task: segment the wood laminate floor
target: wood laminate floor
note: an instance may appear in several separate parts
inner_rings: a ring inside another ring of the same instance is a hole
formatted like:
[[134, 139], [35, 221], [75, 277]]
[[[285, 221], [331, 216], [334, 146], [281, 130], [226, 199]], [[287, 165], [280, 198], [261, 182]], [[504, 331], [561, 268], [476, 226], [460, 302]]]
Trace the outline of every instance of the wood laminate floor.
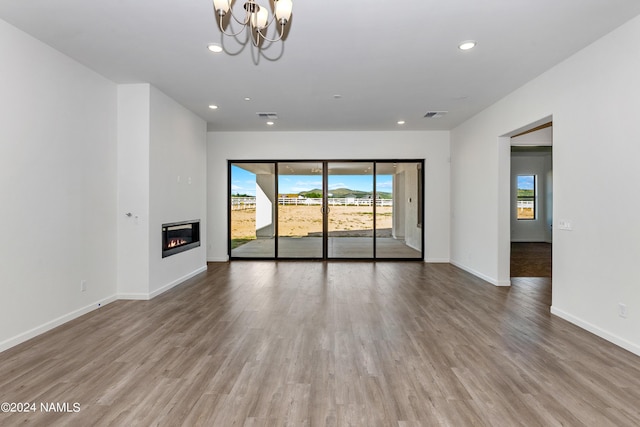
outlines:
[[512, 279], [512, 288], [494, 287], [448, 264], [336, 262], [236, 262], [209, 264], [208, 271], [149, 301], [117, 301], [0, 354], [0, 402], [63, 402], [80, 404], [78, 413], [0, 413], [0, 425], [60, 425], [265, 426], [298, 425], [321, 426], [635, 426], [640, 425], [640, 358], [549, 314], [550, 284], [547, 278]]
[[511, 260], [510, 265], [511, 277], [552, 277], [552, 244], [541, 242], [511, 242]]

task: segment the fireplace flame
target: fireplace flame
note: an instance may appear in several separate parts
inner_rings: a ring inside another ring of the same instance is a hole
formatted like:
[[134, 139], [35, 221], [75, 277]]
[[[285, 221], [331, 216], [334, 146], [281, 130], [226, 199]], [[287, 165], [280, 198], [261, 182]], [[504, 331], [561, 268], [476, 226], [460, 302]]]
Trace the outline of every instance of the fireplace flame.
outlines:
[[185, 239], [175, 238], [169, 241], [167, 245], [167, 248], [171, 248], [186, 244], [187, 243], [188, 243]]

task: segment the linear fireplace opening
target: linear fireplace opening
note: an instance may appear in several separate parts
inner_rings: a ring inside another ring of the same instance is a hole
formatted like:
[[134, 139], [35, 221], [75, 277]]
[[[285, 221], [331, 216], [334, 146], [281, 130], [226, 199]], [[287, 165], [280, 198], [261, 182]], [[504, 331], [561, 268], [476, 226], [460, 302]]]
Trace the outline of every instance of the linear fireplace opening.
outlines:
[[193, 220], [191, 221], [187, 221], [163, 224], [162, 227], [162, 258], [166, 257], [195, 248], [200, 246], [200, 220]]

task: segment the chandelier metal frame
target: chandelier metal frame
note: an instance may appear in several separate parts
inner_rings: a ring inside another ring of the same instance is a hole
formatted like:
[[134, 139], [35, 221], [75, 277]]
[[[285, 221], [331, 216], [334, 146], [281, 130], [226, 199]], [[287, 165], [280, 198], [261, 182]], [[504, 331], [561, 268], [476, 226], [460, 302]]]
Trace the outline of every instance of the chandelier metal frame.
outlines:
[[[232, 8], [233, 0], [213, 0], [214, 10], [218, 18], [217, 23], [219, 28], [223, 34], [231, 37], [235, 37], [242, 33], [245, 29], [249, 29], [250, 33], [250, 37], [254, 46], [260, 47], [263, 41], [272, 42], [281, 41], [285, 33], [285, 28], [290, 19], [292, 11], [292, 0], [273, 0], [274, 10], [270, 15], [267, 7], [259, 5], [256, 1], [250, 0], [246, 1], [243, 6], [244, 12], [244, 18], [240, 19], [233, 13]], [[242, 27], [237, 32], [225, 30], [223, 19], [228, 15]], [[267, 36], [267, 31], [275, 21], [279, 27], [280, 31], [276, 30], [276, 37], [272, 38]]]

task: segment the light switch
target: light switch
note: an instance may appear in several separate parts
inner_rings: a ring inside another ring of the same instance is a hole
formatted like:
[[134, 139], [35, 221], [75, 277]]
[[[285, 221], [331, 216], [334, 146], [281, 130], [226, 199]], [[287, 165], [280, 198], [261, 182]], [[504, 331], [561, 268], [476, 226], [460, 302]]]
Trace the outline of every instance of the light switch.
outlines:
[[572, 229], [572, 224], [570, 221], [566, 220], [560, 220], [558, 223], [558, 229], [560, 230], [571, 231]]

